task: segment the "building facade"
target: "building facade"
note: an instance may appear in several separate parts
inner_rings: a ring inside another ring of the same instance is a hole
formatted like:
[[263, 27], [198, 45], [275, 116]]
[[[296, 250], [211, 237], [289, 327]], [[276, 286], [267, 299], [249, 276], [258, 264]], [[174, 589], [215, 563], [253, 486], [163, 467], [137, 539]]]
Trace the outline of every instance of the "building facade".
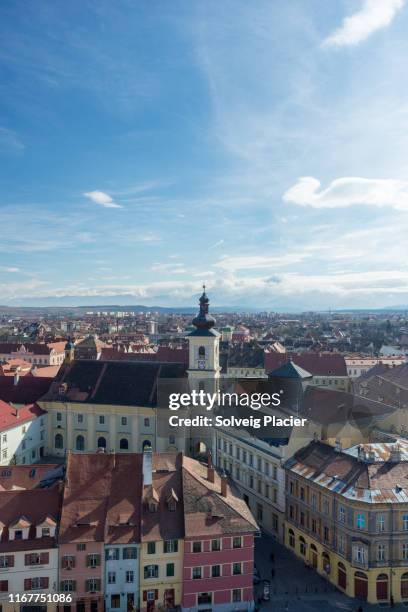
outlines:
[[408, 508], [406, 482], [408, 471], [408, 445], [406, 440], [396, 440], [392, 443], [364, 444], [343, 451], [319, 442], [313, 442], [299, 451], [286, 463], [286, 512], [285, 543], [295, 554], [347, 595], [372, 603], [389, 604], [408, 601]]

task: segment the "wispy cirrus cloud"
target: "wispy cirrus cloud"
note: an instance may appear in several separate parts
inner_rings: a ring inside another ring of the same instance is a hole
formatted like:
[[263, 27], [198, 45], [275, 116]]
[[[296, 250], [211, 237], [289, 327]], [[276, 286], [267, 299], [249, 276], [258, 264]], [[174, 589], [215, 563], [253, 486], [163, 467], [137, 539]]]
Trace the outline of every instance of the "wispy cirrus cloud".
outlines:
[[326, 38], [323, 42], [323, 46], [328, 47], [338, 47], [356, 45], [365, 40], [372, 34], [377, 31], [390, 25], [396, 15], [404, 6], [406, 0], [364, 0], [363, 4], [360, 10], [353, 14], [344, 18], [342, 25]]
[[110, 195], [105, 192], [96, 190], [89, 192], [85, 192], [82, 194], [96, 204], [105, 208], [123, 208], [121, 205], [114, 201], [114, 200]]
[[297, 182], [283, 194], [283, 201], [303, 206], [310, 206], [316, 208], [334, 208], [347, 207], [355, 205], [385, 206], [404, 211], [408, 210], [408, 181], [389, 179], [370, 179], [359, 177], [344, 177], [333, 180], [326, 189], [322, 189], [320, 181], [314, 177], [300, 177]]

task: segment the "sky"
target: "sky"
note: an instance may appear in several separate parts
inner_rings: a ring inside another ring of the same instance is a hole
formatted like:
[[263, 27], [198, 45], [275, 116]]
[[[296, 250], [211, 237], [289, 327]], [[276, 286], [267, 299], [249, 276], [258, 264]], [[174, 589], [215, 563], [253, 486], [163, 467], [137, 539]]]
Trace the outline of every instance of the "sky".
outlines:
[[28, 0], [24, 3], [2, 0], [0, 8], [0, 304], [137, 304], [171, 306], [193, 306], [205, 281], [212, 305], [293, 310], [388, 307], [408, 304], [408, 36], [408, 0], [221, 0], [69, 0]]

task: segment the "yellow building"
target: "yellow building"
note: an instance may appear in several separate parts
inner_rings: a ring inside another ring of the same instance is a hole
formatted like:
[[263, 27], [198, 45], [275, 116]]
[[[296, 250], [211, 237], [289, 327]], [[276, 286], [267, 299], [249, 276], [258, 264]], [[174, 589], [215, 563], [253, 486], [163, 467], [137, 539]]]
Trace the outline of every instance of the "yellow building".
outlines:
[[94, 452], [101, 448], [111, 452], [141, 452], [146, 445], [150, 445], [155, 450], [161, 452], [169, 450], [184, 450], [184, 439], [180, 430], [172, 432], [165, 439], [158, 438], [156, 417], [157, 389], [161, 379], [179, 378], [185, 376], [186, 368], [183, 364], [166, 364], [143, 362], [84, 360], [74, 361], [67, 359], [61, 372], [39, 404], [48, 413], [47, 418], [46, 455], [57, 456], [65, 456], [67, 451]]
[[141, 610], [149, 610], [160, 606], [172, 608], [182, 603], [183, 562], [184, 514], [182, 510], [182, 494], [181, 455], [168, 454], [164, 453], [160, 455], [155, 454], [153, 460], [152, 453], [147, 451], [143, 456], [143, 489], [141, 535], [140, 574], [140, 600]]
[[313, 442], [299, 451], [286, 463], [286, 504], [285, 545], [308, 564], [348, 596], [374, 603], [408, 602], [408, 509], [406, 480], [408, 475], [408, 441], [399, 439], [391, 443], [383, 443], [359, 445], [343, 451], [319, 442]]

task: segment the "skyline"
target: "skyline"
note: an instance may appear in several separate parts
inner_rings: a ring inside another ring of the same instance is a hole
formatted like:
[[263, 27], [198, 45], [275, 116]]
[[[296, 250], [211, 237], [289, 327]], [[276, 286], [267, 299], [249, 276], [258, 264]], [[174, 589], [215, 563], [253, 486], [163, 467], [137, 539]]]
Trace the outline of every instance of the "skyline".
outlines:
[[0, 115], [0, 222], [2, 229], [0, 276], [0, 304], [18, 304], [71, 296], [72, 303], [98, 304], [100, 296], [122, 296], [126, 303], [166, 306], [195, 306], [202, 282], [206, 282], [213, 306], [314, 310], [397, 306], [408, 304], [408, 251], [405, 236], [408, 218], [408, 174], [404, 156], [408, 142], [408, 111], [406, 78], [408, 9], [405, 0], [326, 1], [257, 2], [255, 8], [243, 2], [171, 3], [79, 2], [69, 4], [27, 1], [23, 10], [9, 0], [0, 7], [1, 110]]

